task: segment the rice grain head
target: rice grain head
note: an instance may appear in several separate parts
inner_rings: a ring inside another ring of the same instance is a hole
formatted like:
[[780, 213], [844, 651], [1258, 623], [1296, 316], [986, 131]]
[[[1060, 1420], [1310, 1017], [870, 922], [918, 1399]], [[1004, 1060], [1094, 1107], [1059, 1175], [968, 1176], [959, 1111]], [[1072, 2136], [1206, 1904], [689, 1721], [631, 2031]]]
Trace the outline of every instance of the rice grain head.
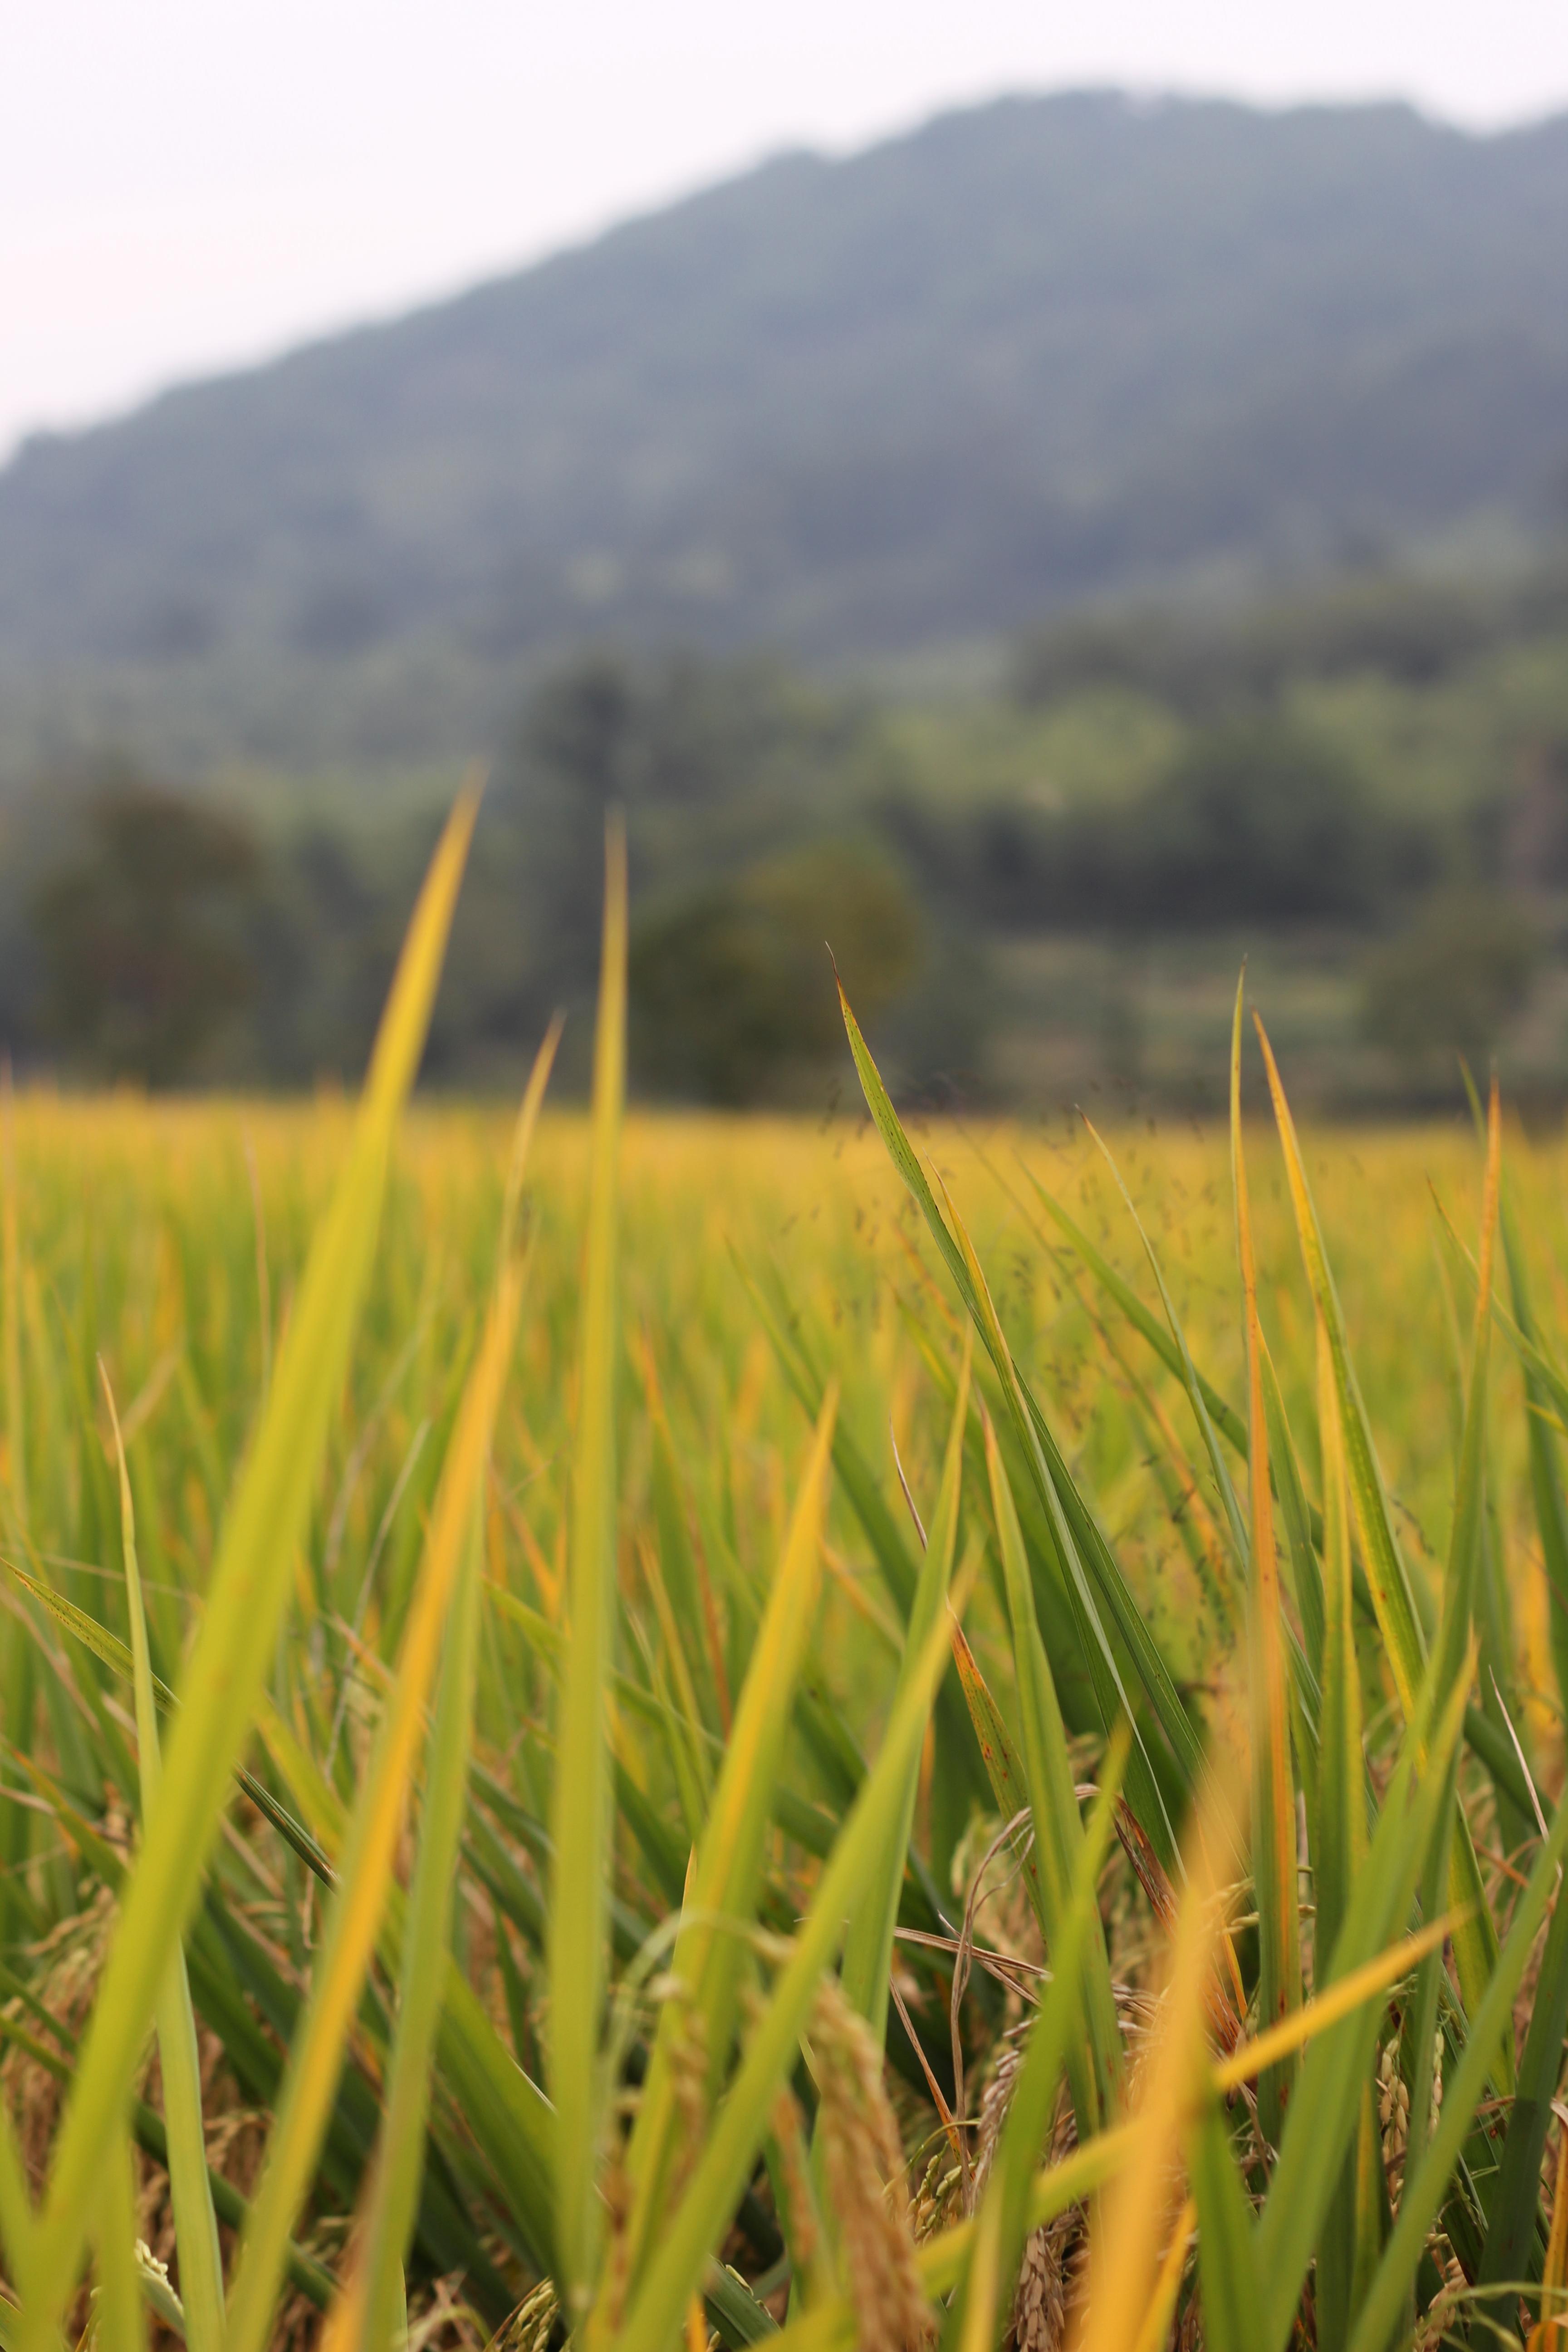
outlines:
[[827, 2196], [839, 2230], [844, 2284], [855, 2309], [860, 2352], [916, 2352], [932, 2334], [932, 2315], [921, 2284], [908, 2199], [903, 2149], [882, 2079], [883, 2059], [865, 2021], [848, 2004], [835, 1977], [827, 1976], [818, 1990], [810, 2029], [811, 2057], [820, 2101], [819, 2116]]

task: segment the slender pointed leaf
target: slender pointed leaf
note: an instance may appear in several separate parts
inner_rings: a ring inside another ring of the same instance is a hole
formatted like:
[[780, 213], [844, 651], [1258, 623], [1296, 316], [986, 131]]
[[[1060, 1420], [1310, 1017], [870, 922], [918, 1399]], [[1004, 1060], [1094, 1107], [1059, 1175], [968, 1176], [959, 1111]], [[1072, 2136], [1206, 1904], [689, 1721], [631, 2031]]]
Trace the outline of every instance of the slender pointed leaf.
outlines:
[[287, 2240], [310, 2182], [369, 1960], [375, 1947], [445, 1623], [477, 1510], [494, 1419], [511, 1350], [518, 1303], [517, 1274], [509, 1267], [503, 1273], [448, 1449], [417, 1587], [406, 1621], [395, 1674], [339, 1861], [339, 1877], [279, 2103], [263, 2171], [237, 2260], [228, 2321], [228, 2352], [263, 2352]]
[[[1339, 1396], [1350, 1497], [1361, 1553], [1395, 1686], [1408, 1722], [1425, 1671], [1426, 1646], [1349, 1349], [1345, 1328], [1289, 1104], [1267, 1034], [1255, 1014], [1280, 1136], [1298, 1232], [1311, 1292], [1327, 1334]], [[1456, 1935], [1456, 1957], [1465, 2001], [1473, 2011], [1483, 1998], [1498, 1956], [1497, 1933], [1482, 1883], [1469, 1826], [1461, 1808], [1457, 1811], [1451, 1852], [1450, 1903], [1461, 1920]], [[1512, 2089], [1512, 2052], [1499, 2044], [1500, 2086]]]
[[615, 1394], [617, 1339], [616, 1269], [620, 1131], [625, 1080], [626, 898], [625, 835], [617, 822], [607, 830], [604, 940], [595, 1056], [587, 1237], [580, 1342], [580, 1399], [574, 1464], [569, 1592], [571, 1640], [561, 1712], [552, 1826], [556, 1863], [550, 1906], [551, 2084], [556, 2112], [556, 2240], [559, 2289], [572, 2325], [587, 2311], [599, 2233], [598, 2176], [603, 2122], [599, 2042], [605, 1982], [609, 1870], [610, 1769], [604, 1720], [615, 1600], [616, 1532]]
[[[1241, 1117], [1242, 986], [1238, 984], [1233, 1027], [1230, 1087], [1231, 1150], [1237, 1246], [1243, 1285], [1248, 1381], [1248, 1617], [1253, 1878], [1258, 1921], [1258, 2017], [1262, 2028], [1300, 2005], [1301, 1987], [1295, 1795], [1291, 1767], [1281, 1602], [1274, 1529], [1263, 1355]], [[1265, 2137], [1276, 2145], [1295, 2069], [1288, 2064], [1266, 2076], [1259, 2086], [1259, 2116]]]
[[997, 2315], [1016, 2277], [1024, 2249], [1028, 2193], [1040, 2148], [1047, 2145], [1062, 2076], [1074, 2037], [1083, 2031], [1083, 1961], [1100, 1934], [1096, 1889], [1111, 1832], [1127, 1740], [1124, 1731], [1103, 1775], [1099, 1796], [1077, 1859], [1071, 1898], [1058, 1931], [1052, 1979], [1029, 2031], [978, 2214], [973, 2259], [950, 2305], [943, 2344], [968, 2352], [988, 2352], [995, 2338]]
[[1258, 2315], [1263, 2298], [1256, 2227], [1237, 2168], [1222, 2108], [1210, 2099], [1187, 2138], [1187, 2162], [1198, 2219], [1199, 2265], [1205, 2352], [1254, 2352]]
[[1090, 2237], [1088, 2311], [1081, 2352], [1121, 2352], [1136, 2339], [1155, 2293], [1163, 2254], [1180, 2202], [1179, 2166], [1188, 2119], [1207, 2096], [1209, 2070], [1204, 2017], [1221, 1922], [1215, 1861], [1228, 1846], [1226, 1818], [1233, 1807], [1229, 1790], [1217, 1769], [1205, 1786], [1202, 1813], [1189, 1829], [1184, 1885], [1164, 1995], [1140, 2073], [1131, 2156], [1101, 2205]]
[[[1259, 2352], [1287, 2343], [1311, 2255], [1360, 2125], [1363, 2088], [1370, 2082], [1380, 2009], [1360, 2000], [1352, 2014], [1321, 2035], [1300, 2072], [1259, 2227], [1259, 2258], [1266, 2293], [1258, 2331]], [[1454, 1694], [1445, 1712], [1434, 1721], [1429, 1677], [1418, 1695], [1416, 1715], [1405, 1733], [1363, 1867], [1357, 1873], [1327, 1971], [1329, 1992], [1387, 1948], [1394, 1934], [1406, 1920], [1440, 1821], [1447, 1792], [1447, 1770], [1463, 1727], [1462, 1692]]]
[[1095, 1685], [1104, 1727], [1124, 1714], [1134, 1727], [1135, 1746], [1128, 1774], [1129, 1800], [1168, 1864], [1174, 1861], [1174, 1835], [1098, 1603], [1106, 1603], [1134, 1663], [1137, 1677], [1172, 1748], [1179, 1770], [1190, 1787], [1199, 1768], [1201, 1750], [1195, 1731], [1145, 1622], [1071, 1482], [1042, 1411], [1021, 1380], [968, 1238], [950, 1202], [951, 1230], [899, 1119], [841, 987], [840, 1004], [850, 1048], [868, 1108], [895, 1166], [918, 1205], [991, 1357], [1047, 1519], [1079, 1628], [1084, 1664]]
[[[1016, 1512], [993, 1427], [986, 1419], [987, 1461], [1013, 1633], [1015, 1666], [1022, 1729], [1023, 1759], [1047, 1916], [1047, 1955], [1053, 1954], [1066, 1926], [1082, 1852], [1083, 1835], [1062, 1718], [1035, 1614]], [[1114, 2109], [1121, 2081], [1121, 2049], [1104, 1941], [1097, 1921], [1082, 1964], [1088, 2050], [1069, 2053], [1068, 2067], [1080, 2138], [1088, 2139]]]
[[1509, 2109], [1502, 2157], [1488, 2206], [1486, 2246], [1478, 2284], [1485, 2287], [1526, 2275], [1539, 2213], [1542, 2168], [1568, 2028], [1568, 1906], [1560, 1885], [1543, 1949], [1514, 2100]]
[[82, 2243], [88, 2197], [105, 2136], [122, 2106], [172, 1949], [194, 1903], [225, 1799], [229, 1773], [248, 1734], [347, 1359], [378, 1228], [396, 1118], [417, 1066], [477, 807], [475, 793], [464, 793], [439, 844], [410, 928], [380, 1032], [350, 1153], [318, 1234], [280, 1350], [266, 1409], [225, 1524], [201, 1630], [182, 1679], [182, 1705], [166, 1760], [163, 1799], [136, 1865], [110, 1951], [56, 2149], [39, 2232], [36, 2296], [23, 2325], [25, 2352], [45, 2352], [53, 2322], [69, 2293]]
[[[198, 2044], [183, 1948], [175, 1944], [157, 2002], [157, 2032], [185, 2336], [194, 2352], [217, 2352], [224, 2340], [224, 2295], [218, 2232], [208, 2184]], [[135, 1536], [135, 1520], [124, 1446], [113, 1393], [100, 1360], [100, 1370], [112, 1424], [118, 1465], [123, 1557], [134, 1685], [143, 1828], [156, 1816], [161, 1778], [161, 1748]]]
[[[884, 2038], [889, 2003], [889, 1973], [918, 1784], [918, 1759], [908, 1778], [900, 1822], [859, 1896], [846, 1939], [840, 1979], [847, 2000], [867, 2019], [878, 2042]], [[971, 1357], [966, 1343], [939, 1495], [909, 1622], [899, 1687], [915, 1669], [931, 1627], [945, 1610], [956, 1549], [964, 1439], [969, 1412]]]
[[[1322, 1460], [1322, 1585], [1324, 1619], [1318, 1801], [1313, 1837], [1317, 1990], [1322, 1991], [1366, 1853], [1367, 1827], [1359, 1673], [1354, 1634], [1348, 1502], [1338, 1394], [1324, 1323], [1315, 1315], [1319, 1419]], [[1337, 2341], [1348, 2335], [1364, 2251], [1367, 2215], [1360, 2190], [1362, 2152], [1358, 2139], [1348, 2150], [1318, 2248], [1318, 2297], [1325, 2336]]]
[[[430, 2068], [439, 2022], [441, 1995], [449, 1945], [454, 1879], [466, 1798], [478, 1654], [480, 1533], [476, 1513], [453, 1595], [430, 1740], [430, 1759], [417, 1864], [410, 1895], [410, 1928], [405, 1939], [398, 2022], [384, 2101], [381, 2137], [362, 2236], [363, 2251], [348, 2291], [343, 2345], [359, 2352], [391, 2352], [406, 2320], [403, 2275], [425, 2158]], [[348, 2326], [357, 2309], [363, 2315], [361, 2327]]]
[[820, 1582], [821, 1529], [837, 1401], [831, 1387], [820, 1414], [784, 1549], [689, 1882], [687, 1914], [671, 1957], [669, 1972], [685, 1989], [685, 2001], [665, 2004], [626, 2160], [632, 2200], [623, 2258], [634, 2280], [665, 2210], [669, 2169], [680, 2119], [677, 2048], [686, 2010], [702, 2019], [710, 2096], [726, 2071], [748, 1955], [742, 1936], [754, 1913], [773, 1795]]
[[1498, 2042], [1510, 2028], [1511, 2007], [1554, 1888], [1568, 1836], [1568, 1807], [1561, 1806], [1548, 1839], [1542, 1843], [1528, 1883], [1518, 1902], [1500, 1958], [1483, 1997], [1470, 2016], [1468, 2040], [1447, 2082], [1436, 2130], [1406, 2174], [1397, 2218], [1351, 2340], [1350, 2352], [1381, 2352], [1407, 2292], [1496, 2061]]
[[114, 2352], [145, 2352], [148, 2341], [142, 2288], [135, 2251], [137, 2235], [131, 2150], [123, 2131], [117, 2131], [101, 2155], [98, 2198], [97, 2264], [97, 2331], [100, 2341], [114, 2347]]
[[840, 1941], [856, 1886], [900, 1815], [907, 1770], [922, 1740], [934, 1694], [950, 1648], [947, 1624], [938, 1622], [894, 1707], [879, 1754], [856, 1799], [728, 2095], [720, 2109], [678, 2208], [669, 2215], [616, 2338], [618, 2352], [656, 2352], [669, 2342], [711, 2248], [724, 2229], [763, 2135], [774, 2094], [805, 2028], [819, 1976]]

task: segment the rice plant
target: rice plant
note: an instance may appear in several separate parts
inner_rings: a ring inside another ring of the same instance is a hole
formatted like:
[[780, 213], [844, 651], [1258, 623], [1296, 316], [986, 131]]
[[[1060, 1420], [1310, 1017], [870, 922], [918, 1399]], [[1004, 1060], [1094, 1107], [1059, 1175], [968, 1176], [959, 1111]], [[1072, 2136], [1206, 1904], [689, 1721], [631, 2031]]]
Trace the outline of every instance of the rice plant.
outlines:
[[[1036, 2352], [1550, 2342], [1568, 2318], [1568, 2205], [1555, 2102], [1568, 2014], [1568, 1906], [1557, 1905], [1568, 1564], [1551, 1162], [1509, 1139], [1495, 1089], [1465, 1137], [1427, 1138], [1428, 1196], [1405, 1145], [1301, 1142], [1269, 1041], [1236, 1001], [1228, 1138], [921, 1134], [900, 1120], [847, 1002], [844, 1025], [867, 1129], [626, 1121], [626, 861], [612, 833], [589, 1117], [543, 1115], [559, 1025], [546, 1035], [510, 1135], [482, 1111], [407, 1111], [475, 814], [463, 800], [438, 848], [410, 928], [358, 1110], [6, 1099], [0, 1201], [5, 1617], [0, 1622], [0, 2344], [198, 2347], [731, 2352], [777, 2336], [781, 2352]], [[1325, 1233], [1357, 1276], [1342, 1304]]]

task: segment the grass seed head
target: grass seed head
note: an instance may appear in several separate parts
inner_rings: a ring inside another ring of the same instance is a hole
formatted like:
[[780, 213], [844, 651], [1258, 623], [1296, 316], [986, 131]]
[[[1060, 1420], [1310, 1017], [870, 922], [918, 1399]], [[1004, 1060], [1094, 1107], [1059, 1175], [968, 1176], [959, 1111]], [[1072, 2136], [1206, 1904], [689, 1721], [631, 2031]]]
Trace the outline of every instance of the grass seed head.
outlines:
[[487, 2346], [486, 2352], [546, 2352], [559, 2315], [559, 2302], [553, 2284], [547, 2278], [531, 2290]]
[[824, 1978], [812, 2015], [811, 2053], [820, 2101], [819, 2118], [829, 2204], [838, 2225], [844, 2282], [855, 2308], [861, 2352], [915, 2352], [931, 2334], [931, 2318], [916, 2264], [901, 2142], [882, 2079], [883, 2058], [864, 2020], [848, 2005], [835, 1977]]

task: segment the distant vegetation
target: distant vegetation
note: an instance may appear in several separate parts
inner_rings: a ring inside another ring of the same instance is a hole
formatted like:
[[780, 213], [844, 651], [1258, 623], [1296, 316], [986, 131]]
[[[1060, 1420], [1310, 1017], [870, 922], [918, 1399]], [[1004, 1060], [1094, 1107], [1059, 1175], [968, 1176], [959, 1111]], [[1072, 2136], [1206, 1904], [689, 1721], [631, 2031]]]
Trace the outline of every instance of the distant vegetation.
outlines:
[[44, 1031], [102, 1078], [141, 1077], [155, 1084], [177, 1079], [190, 1070], [226, 1015], [247, 1002], [254, 977], [251, 942], [243, 933], [261, 862], [253, 838], [243, 824], [129, 775], [109, 772], [86, 804], [86, 845], [49, 873], [30, 909], [47, 981]]
[[[305, 1084], [361, 1067], [409, 890], [470, 756], [488, 751], [491, 782], [426, 1072], [453, 1088], [507, 1084], [554, 1006], [590, 998], [605, 810], [627, 810], [633, 883], [633, 1086], [679, 1101], [826, 1105], [834, 1097], [832, 945], [903, 1093], [936, 1101], [1214, 1105], [1234, 971], [1245, 952], [1290, 1029], [1302, 1101], [1366, 1109], [1452, 1099], [1457, 1055], [1500, 1052], [1514, 1098], [1531, 1109], [1568, 1100], [1568, 121], [1474, 139], [1393, 107], [1253, 110], [1098, 92], [978, 107], [842, 162], [795, 154], [460, 299], [158, 401], [110, 427], [31, 442], [0, 475], [0, 1026], [16, 1062], [168, 1083]], [[561, 1082], [584, 1083], [587, 1024], [570, 1022]]]
[[[1458, 1057], [1499, 1051], [1520, 1098], [1548, 1105], [1568, 1095], [1568, 588], [1544, 571], [1489, 593], [1368, 574], [1297, 597], [1198, 614], [1190, 604], [1070, 621], [1018, 642], [1006, 678], [990, 690], [939, 693], [827, 683], [769, 660], [583, 653], [522, 692], [497, 759], [426, 1066], [442, 1084], [467, 1088], [507, 1081], [555, 1005], [584, 1009], [592, 988], [605, 812], [626, 809], [633, 866], [632, 1078], [643, 1092], [688, 1102], [827, 1104], [837, 1041], [830, 947], [905, 1093], [941, 1101], [1053, 1103], [1119, 1088], [1121, 1100], [1206, 1103], [1235, 969], [1247, 953], [1293, 1037], [1304, 1098], [1354, 1108], [1453, 1099]], [[296, 779], [256, 772], [199, 792], [104, 761], [45, 771], [9, 812], [0, 880], [0, 1023], [15, 1056], [99, 1074], [297, 1085], [361, 1066], [406, 898], [453, 782], [451, 767], [399, 788], [392, 773]], [[569, 1024], [564, 1079], [581, 1082], [588, 1024]]]
[[[1037, 613], [1182, 581], [1229, 584], [1271, 571], [1301, 575], [1436, 540], [1534, 543], [1568, 511], [1568, 116], [1495, 137], [1473, 138], [1394, 106], [1268, 110], [1096, 91], [982, 106], [842, 161], [795, 153], [572, 252], [387, 326], [342, 335], [267, 367], [173, 393], [106, 428], [32, 441], [0, 477], [0, 675], [30, 695], [45, 672], [53, 722], [76, 708], [85, 671], [100, 703], [157, 693], [227, 751], [321, 758], [323, 730], [397, 742], [405, 757], [473, 740], [476, 712], [524, 664], [538, 668], [592, 635], [641, 646], [689, 640], [717, 653], [770, 642], [805, 660], [857, 660], [1018, 628]], [[1391, 660], [1420, 666], [1467, 618], [1442, 596], [1389, 615]], [[1320, 655], [1364, 642], [1369, 615], [1326, 613]]]

